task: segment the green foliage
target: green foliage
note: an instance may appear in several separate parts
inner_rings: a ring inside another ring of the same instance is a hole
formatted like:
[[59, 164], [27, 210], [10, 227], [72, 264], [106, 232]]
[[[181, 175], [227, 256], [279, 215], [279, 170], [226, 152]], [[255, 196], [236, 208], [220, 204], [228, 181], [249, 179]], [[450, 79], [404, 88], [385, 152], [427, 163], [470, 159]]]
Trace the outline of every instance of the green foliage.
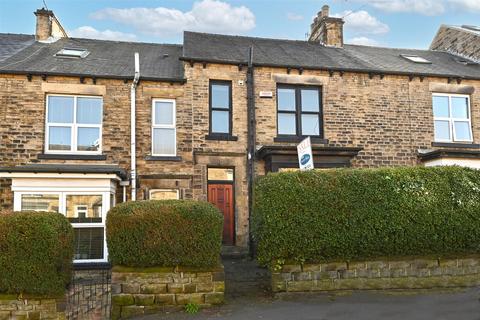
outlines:
[[219, 265], [223, 224], [223, 217], [217, 208], [206, 202], [187, 200], [153, 200], [122, 203], [111, 209], [107, 216], [107, 239], [110, 260], [115, 265], [120, 265], [132, 267], [174, 266], [197, 267], [209, 267]]
[[64, 294], [65, 289], [71, 278], [73, 256], [74, 252], [74, 237], [73, 230], [69, 222], [62, 214], [47, 212], [16, 212], [8, 214], [0, 214], [0, 292], [4, 293], [19, 294], [50, 295], [59, 295]]
[[198, 312], [200, 308], [198, 304], [194, 303], [187, 303], [185, 306], [185, 312], [189, 314], [194, 314], [198, 313]]
[[306, 172], [294, 172], [270, 174], [257, 181], [255, 188], [255, 204], [252, 227], [257, 247], [257, 257], [260, 262], [273, 268], [288, 261], [300, 263], [374, 258], [381, 257], [431, 255], [442, 256], [480, 252], [480, 171], [457, 167], [418, 167], [399, 168], [317, 170]]

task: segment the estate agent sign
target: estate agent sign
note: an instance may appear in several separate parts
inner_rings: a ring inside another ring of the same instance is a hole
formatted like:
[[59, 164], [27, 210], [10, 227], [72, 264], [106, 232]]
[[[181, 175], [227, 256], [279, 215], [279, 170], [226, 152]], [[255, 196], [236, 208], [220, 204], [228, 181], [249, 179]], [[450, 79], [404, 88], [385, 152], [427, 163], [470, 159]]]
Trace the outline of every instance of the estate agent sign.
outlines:
[[308, 137], [299, 143], [297, 147], [299, 166], [300, 170], [304, 171], [314, 169], [314, 166], [312, 153], [311, 142], [310, 137]]

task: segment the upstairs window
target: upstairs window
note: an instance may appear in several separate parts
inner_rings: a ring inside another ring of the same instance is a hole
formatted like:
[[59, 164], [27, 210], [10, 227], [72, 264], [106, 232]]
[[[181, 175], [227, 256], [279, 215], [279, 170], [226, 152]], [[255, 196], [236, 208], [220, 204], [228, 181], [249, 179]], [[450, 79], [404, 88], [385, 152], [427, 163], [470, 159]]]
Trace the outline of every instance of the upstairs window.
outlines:
[[319, 137], [323, 136], [323, 128], [321, 112], [322, 111], [321, 102], [321, 95], [319, 87], [291, 86], [279, 85], [277, 89], [277, 134], [280, 136], [312, 136]]
[[222, 81], [212, 80], [210, 83], [209, 107], [210, 113], [210, 134], [213, 136], [232, 136], [232, 85], [231, 81]]
[[101, 153], [101, 143], [103, 108], [103, 99], [98, 97], [48, 95], [47, 100], [46, 125], [46, 140], [45, 149], [47, 153], [74, 153], [97, 154]]
[[157, 99], [153, 99], [152, 116], [152, 156], [176, 156], [176, 109], [175, 100]]
[[472, 135], [471, 120], [469, 96], [464, 95], [442, 94], [434, 94], [432, 100], [434, 120], [434, 137], [436, 142], [472, 142]]

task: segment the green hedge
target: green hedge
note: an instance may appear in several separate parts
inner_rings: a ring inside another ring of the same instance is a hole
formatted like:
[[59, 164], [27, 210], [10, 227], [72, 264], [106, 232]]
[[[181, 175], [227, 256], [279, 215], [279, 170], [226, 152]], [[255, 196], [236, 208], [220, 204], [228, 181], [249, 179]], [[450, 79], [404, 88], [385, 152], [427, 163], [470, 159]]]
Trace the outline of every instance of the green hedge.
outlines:
[[199, 267], [215, 266], [219, 264], [223, 224], [223, 217], [217, 208], [206, 202], [187, 200], [154, 200], [122, 203], [111, 209], [107, 216], [107, 239], [110, 260], [115, 265], [120, 265], [132, 267], [174, 266]]
[[71, 279], [72, 265], [74, 250], [74, 237], [73, 230], [70, 224], [62, 214], [47, 212], [16, 212], [0, 214], [0, 293], [17, 294], [50, 295], [63, 295], [67, 285]]
[[258, 181], [255, 188], [255, 205], [253, 219], [253, 232], [257, 247], [257, 257], [262, 264], [275, 267], [286, 261], [307, 262], [365, 259], [379, 257], [430, 255], [445, 256], [480, 252], [480, 171], [457, 167], [429, 167], [414, 167], [375, 169], [348, 169], [270, 174]]

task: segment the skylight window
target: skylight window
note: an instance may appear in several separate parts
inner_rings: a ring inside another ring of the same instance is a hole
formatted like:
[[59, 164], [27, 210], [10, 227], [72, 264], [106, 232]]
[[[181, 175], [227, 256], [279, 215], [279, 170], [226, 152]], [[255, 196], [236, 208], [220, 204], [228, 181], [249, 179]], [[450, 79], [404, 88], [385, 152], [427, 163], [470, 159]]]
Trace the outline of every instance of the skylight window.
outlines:
[[57, 55], [55, 56], [64, 57], [83, 58], [85, 58], [89, 53], [90, 52], [85, 49], [77, 48], [64, 48], [55, 54]]
[[462, 25], [462, 28], [468, 29], [472, 31], [480, 32], [480, 26], [468, 25]]
[[415, 55], [400, 54], [402, 55], [400, 56], [412, 62], [416, 63], [431, 64], [431, 61], [428, 60], [422, 57]]
[[458, 63], [465, 65], [475, 65], [479, 64], [475, 62], [461, 57], [457, 57], [459, 58], [454, 58], [454, 60]]

